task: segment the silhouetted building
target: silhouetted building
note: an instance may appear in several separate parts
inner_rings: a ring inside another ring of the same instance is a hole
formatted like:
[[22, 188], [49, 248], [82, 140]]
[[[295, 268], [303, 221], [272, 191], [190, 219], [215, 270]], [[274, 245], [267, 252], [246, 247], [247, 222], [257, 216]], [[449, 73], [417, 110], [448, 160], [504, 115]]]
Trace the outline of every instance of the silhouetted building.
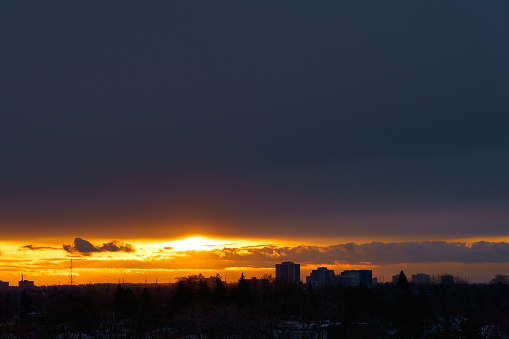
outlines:
[[335, 277], [334, 270], [329, 270], [325, 267], [319, 267], [315, 270], [312, 270], [311, 275], [306, 278], [306, 283], [311, 285], [312, 288], [322, 288], [330, 286], [334, 284]]
[[431, 282], [430, 275], [421, 273], [413, 275], [412, 276], [412, 283], [420, 285], [430, 285], [430, 280]]
[[271, 282], [271, 277], [270, 277], [264, 276], [266, 277], [257, 278], [259, 277], [251, 277], [251, 279], [249, 281], [251, 287], [260, 288], [261, 288], [265, 286], [269, 286]]
[[378, 284], [378, 280], [375, 276], [373, 279], [372, 277], [372, 286], [374, 286]]
[[18, 282], [18, 287], [23, 290], [28, 290], [33, 289], [35, 285], [34, 286], [34, 281], [24, 280], [22, 280]]
[[346, 276], [351, 277], [354, 279], [355, 283], [356, 284], [352, 286], [362, 286], [371, 287], [372, 285], [372, 270], [346, 270], [342, 272], [341, 271], [341, 276]]
[[9, 282], [0, 281], [0, 289], [8, 289], [9, 287]]
[[400, 276], [400, 274], [395, 274], [397, 275], [392, 276], [392, 282], [393, 284], [397, 284], [398, 280]]
[[454, 276], [446, 274], [441, 276], [441, 284], [444, 285], [453, 285], [454, 283]]
[[358, 286], [359, 284], [359, 280], [357, 276], [351, 275], [335, 275], [334, 282], [335, 280], [335, 284], [344, 287], [351, 287]]
[[283, 282], [289, 282], [296, 283], [300, 281], [300, 264], [296, 264], [292, 262], [283, 262], [283, 263], [275, 265], [276, 273], [276, 280]]

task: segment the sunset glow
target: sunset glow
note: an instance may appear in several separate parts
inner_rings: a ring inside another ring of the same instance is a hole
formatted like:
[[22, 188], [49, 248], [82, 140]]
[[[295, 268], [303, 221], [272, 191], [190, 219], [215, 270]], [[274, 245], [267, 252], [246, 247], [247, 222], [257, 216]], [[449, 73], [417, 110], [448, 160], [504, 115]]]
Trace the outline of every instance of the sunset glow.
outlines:
[[[388, 281], [394, 271], [403, 268], [409, 273], [428, 272], [432, 274], [451, 272], [475, 281], [486, 281], [497, 272], [509, 269], [509, 264], [496, 258], [499, 252], [508, 246], [494, 242], [439, 242], [435, 241], [377, 242], [353, 242], [347, 243], [331, 240], [329, 244], [303, 243], [288, 244], [258, 239], [224, 239], [192, 235], [184, 238], [166, 241], [141, 239], [131, 239], [125, 242], [76, 238], [61, 245], [41, 242], [34, 244], [12, 241], [0, 243], [2, 250], [0, 258], [0, 279], [14, 285], [23, 277], [41, 285], [68, 284], [70, 271], [70, 259], [73, 259], [73, 272], [76, 283], [123, 281], [133, 283], [150, 282], [169, 283], [174, 282], [175, 278], [192, 274], [202, 274], [207, 277], [218, 274], [233, 282], [243, 273], [249, 277], [275, 274], [274, 265], [283, 261], [295, 261], [301, 263], [302, 279], [318, 266], [325, 266], [338, 272], [349, 269], [370, 269], [380, 281]], [[478, 262], [478, 257], [484, 260], [492, 263]], [[451, 256], [450, 252], [458, 252]], [[472, 274], [473, 267], [476, 273]]]
[[201, 236], [190, 236], [190, 237], [179, 240], [172, 241], [168, 242], [168, 246], [174, 251], [192, 251], [205, 250], [210, 249], [214, 247], [224, 245], [225, 242], [210, 238], [206, 238]]
[[509, 97], [508, 1], [404, 2], [388, 5], [377, 0], [361, 6], [358, 1], [227, 1], [164, 1], [153, 3], [64, 1], [61, 5], [43, 1], [0, 1], [0, 172], [0, 279], [16, 286], [22, 277], [41, 285], [96, 282], [171, 283], [178, 277], [196, 274], [225, 276], [234, 283], [242, 273], [251, 278], [275, 273], [275, 265], [288, 260], [302, 265], [301, 279], [319, 266], [335, 270], [335, 275], [346, 269], [367, 269], [384, 282], [399, 272], [436, 274], [450, 272], [477, 282], [489, 282], [495, 275], [509, 272]]

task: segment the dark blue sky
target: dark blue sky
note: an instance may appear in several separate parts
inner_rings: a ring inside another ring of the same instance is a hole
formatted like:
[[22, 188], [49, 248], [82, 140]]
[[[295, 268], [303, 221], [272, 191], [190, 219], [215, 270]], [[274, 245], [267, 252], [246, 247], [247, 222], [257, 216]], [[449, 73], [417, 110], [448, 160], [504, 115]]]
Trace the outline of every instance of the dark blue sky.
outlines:
[[73, 236], [79, 234], [173, 236], [191, 231], [234, 236], [280, 236], [292, 231], [301, 236], [389, 236], [445, 238], [496, 236], [507, 235], [509, 227], [509, 30], [507, 1], [251, 1], [154, 1], [147, 4], [133, 1], [81, 2], [12, 1], [0, 3], [0, 154], [0, 227], [6, 231], [22, 225], [38, 235], [50, 229]]

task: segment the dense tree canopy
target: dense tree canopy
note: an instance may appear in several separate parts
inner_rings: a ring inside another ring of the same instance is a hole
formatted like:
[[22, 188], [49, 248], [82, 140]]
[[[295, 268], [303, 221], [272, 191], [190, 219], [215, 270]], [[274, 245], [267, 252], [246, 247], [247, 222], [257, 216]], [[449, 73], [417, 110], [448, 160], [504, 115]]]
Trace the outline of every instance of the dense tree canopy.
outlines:
[[[509, 285], [503, 276], [496, 276], [491, 284], [417, 285], [408, 282], [402, 271], [396, 284], [379, 284], [371, 288], [334, 286], [324, 289], [312, 289], [293, 284], [285, 284], [266, 277], [262, 279], [247, 279], [242, 275], [236, 284], [225, 284], [219, 276], [206, 279], [199, 274], [180, 278], [173, 285], [106, 285], [44, 288], [24, 293], [0, 291], [0, 331], [12, 336], [53, 337], [62, 335], [70, 337], [78, 333], [101, 337], [120, 337], [125, 338], [158, 337], [180, 337], [192, 335], [202, 338], [272, 338], [289, 336], [296, 328], [310, 336], [326, 330], [330, 338], [351, 337], [417, 338], [436, 337], [501, 338], [509, 336]], [[21, 315], [21, 324], [17, 326], [17, 318]]]

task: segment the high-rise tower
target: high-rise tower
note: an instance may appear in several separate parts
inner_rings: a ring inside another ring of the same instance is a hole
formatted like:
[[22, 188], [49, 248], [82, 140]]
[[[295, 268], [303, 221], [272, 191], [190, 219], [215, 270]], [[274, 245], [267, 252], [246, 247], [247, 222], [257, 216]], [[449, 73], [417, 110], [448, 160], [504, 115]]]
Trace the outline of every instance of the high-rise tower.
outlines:
[[285, 282], [289, 282], [296, 283], [300, 281], [300, 264], [296, 264], [292, 262], [283, 262], [283, 263], [275, 265], [276, 273], [276, 278], [278, 281]]

